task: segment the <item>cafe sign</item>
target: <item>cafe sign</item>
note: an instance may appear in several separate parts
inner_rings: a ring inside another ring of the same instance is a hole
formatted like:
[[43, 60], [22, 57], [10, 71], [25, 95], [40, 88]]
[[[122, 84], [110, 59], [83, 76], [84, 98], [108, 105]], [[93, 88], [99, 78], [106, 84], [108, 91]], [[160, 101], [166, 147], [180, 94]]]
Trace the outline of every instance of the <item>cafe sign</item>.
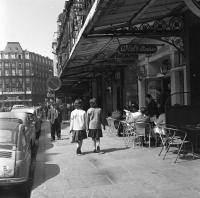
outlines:
[[185, 2], [188, 7], [193, 13], [199, 17], [200, 17], [200, 0], [185, 0]]
[[121, 53], [125, 53], [140, 54], [151, 54], [157, 52], [157, 45], [153, 44], [121, 44], [119, 47], [119, 52]]

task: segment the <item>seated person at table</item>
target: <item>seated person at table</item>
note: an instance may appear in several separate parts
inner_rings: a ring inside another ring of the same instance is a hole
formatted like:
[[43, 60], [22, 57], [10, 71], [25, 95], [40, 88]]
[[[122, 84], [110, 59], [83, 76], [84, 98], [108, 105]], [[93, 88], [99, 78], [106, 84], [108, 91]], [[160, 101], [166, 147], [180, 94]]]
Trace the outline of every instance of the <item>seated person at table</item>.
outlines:
[[160, 107], [159, 111], [159, 115], [158, 117], [154, 122], [156, 126], [154, 128], [154, 133], [159, 133], [164, 134], [163, 127], [164, 126], [165, 126], [166, 121], [165, 110], [164, 112], [164, 107]]
[[140, 110], [136, 111], [138, 112], [130, 113], [130, 115], [127, 119], [126, 121], [129, 122], [129, 123], [134, 125], [135, 122], [147, 122], [149, 118], [150, 117], [146, 116], [146, 109], [145, 107], [141, 107]]

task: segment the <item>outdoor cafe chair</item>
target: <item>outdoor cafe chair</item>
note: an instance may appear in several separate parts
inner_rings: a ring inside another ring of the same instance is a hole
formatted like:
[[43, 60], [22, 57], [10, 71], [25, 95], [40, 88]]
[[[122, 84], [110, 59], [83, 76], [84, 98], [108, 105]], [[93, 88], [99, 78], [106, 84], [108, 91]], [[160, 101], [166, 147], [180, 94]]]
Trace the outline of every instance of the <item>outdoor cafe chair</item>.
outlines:
[[166, 147], [167, 145], [166, 151], [164, 155], [163, 160], [165, 159], [167, 154], [169, 151], [171, 147], [177, 147], [178, 149], [176, 158], [174, 162], [175, 163], [176, 163], [178, 158], [179, 158], [182, 151], [184, 152], [184, 151], [186, 144], [190, 145], [191, 147], [193, 158], [194, 160], [194, 154], [193, 143], [191, 141], [187, 140], [187, 132], [179, 129], [175, 128], [164, 127], [164, 128], [166, 135], [167, 138], [166, 143]]
[[[157, 125], [159, 126], [154, 127], [154, 133], [159, 136], [159, 137], [161, 141], [161, 149], [158, 155], [159, 157], [164, 149], [165, 150], [166, 150], [168, 143], [169, 138], [168, 136], [168, 132], [167, 128], [175, 128], [173, 129], [177, 128], [176, 126], [163, 123], [161, 124]], [[158, 139], [156, 136], [156, 146], [158, 141], [157, 139]]]
[[149, 148], [151, 144], [151, 134], [152, 132], [151, 123], [142, 121], [138, 121], [134, 123], [136, 138], [138, 140], [139, 140], [140, 145], [144, 146], [143, 145], [144, 141], [145, 143], [146, 135], [148, 135], [149, 143]]
[[125, 146], [126, 147], [134, 146], [133, 147], [134, 149], [135, 143], [134, 145], [135, 135], [135, 131], [132, 125], [125, 121], [120, 121], [120, 123], [122, 127], [122, 133]]

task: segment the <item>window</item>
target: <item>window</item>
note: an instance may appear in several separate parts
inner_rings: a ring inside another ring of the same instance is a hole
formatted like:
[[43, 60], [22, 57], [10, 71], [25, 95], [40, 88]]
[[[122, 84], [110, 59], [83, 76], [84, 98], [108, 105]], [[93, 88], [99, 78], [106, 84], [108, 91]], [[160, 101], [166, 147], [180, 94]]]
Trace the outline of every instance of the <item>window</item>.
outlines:
[[15, 54], [10, 54], [11, 59], [15, 59]]
[[26, 53], [25, 54], [25, 59], [29, 59], [30, 57], [28, 52]]
[[12, 69], [12, 76], [15, 76], [16, 74], [16, 70], [14, 69]]
[[5, 69], [5, 76], [9, 76], [9, 70], [7, 69]]
[[18, 59], [22, 59], [22, 55], [20, 53], [18, 56]]
[[26, 78], [26, 84], [30, 84], [30, 78]]
[[21, 69], [22, 69], [22, 64], [20, 63], [18, 63], [18, 68]]
[[2, 62], [0, 62], [0, 68], [2, 68]]
[[2, 70], [0, 68], [0, 76], [2, 76]]
[[9, 63], [5, 63], [5, 68], [8, 68], [9, 67]]
[[22, 69], [19, 69], [18, 71], [18, 75], [22, 76]]
[[8, 54], [4, 54], [4, 58], [7, 59], [8, 59]]
[[30, 65], [29, 62], [28, 62], [25, 64], [27, 69], [28, 67], [29, 69]]
[[30, 75], [30, 69], [26, 69], [26, 75]]

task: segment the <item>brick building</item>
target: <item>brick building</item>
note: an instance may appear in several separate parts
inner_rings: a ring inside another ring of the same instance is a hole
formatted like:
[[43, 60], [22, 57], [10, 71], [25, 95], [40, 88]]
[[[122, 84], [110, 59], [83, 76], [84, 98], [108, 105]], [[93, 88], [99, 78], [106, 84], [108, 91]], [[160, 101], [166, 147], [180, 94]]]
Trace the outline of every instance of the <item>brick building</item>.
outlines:
[[38, 103], [43, 102], [47, 94], [47, 89], [46, 82], [49, 77], [53, 75], [53, 62], [50, 58], [42, 56], [38, 54], [25, 50], [23, 50], [19, 42], [8, 42], [4, 50], [0, 52], [0, 106], [4, 105], [11, 106], [15, 104], [36, 105]]

